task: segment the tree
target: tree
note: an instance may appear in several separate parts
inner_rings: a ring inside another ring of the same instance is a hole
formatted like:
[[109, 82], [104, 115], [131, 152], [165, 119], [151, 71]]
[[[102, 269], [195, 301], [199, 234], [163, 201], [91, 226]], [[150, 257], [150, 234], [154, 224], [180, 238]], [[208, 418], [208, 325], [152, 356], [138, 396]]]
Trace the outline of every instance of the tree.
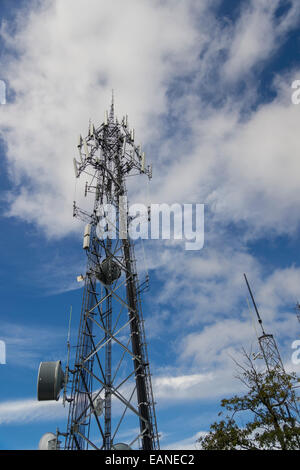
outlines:
[[[221, 404], [222, 408], [227, 412], [226, 416], [220, 421], [212, 424], [207, 435], [198, 439], [202, 450], [265, 450], [272, 449], [283, 450], [300, 449], [300, 429], [299, 414], [297, 406], [297, 397], [295, 393], [295, 382], [299, 382], [294, 373], [288, 374], [280, 368], [264, 371], [258, 371], [250, 355], [243, 351], [246, 360], [244, 365], [237, 364], [240, 370], [238, 377], [249, 391], [243, 396], [235, 396], [229, 399], [222, 399]], [[218, 416], [224, 415], [222, 410]]]

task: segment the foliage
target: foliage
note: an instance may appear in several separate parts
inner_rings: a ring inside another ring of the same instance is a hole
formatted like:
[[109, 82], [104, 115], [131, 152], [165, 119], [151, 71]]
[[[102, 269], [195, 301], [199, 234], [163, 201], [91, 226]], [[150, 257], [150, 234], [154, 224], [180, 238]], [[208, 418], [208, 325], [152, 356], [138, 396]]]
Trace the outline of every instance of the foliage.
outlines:
[[[240, 372], [238, 377], [249, 391], [243, 396], [235, 396], [229, 399], [223, 399], [220, 404], [227, 414], [220, 422], [215, 422], [210, 426], [210, 430], [206, 436], [200, 438], [198, 442], [203, 450], [259, 450], [276, 449], [281, 450], [300, 449], [300, 430], [299, 415], [297, 407], [297, 399], [294, 388], [295, 382], [299, 382], [294, 373], [290, 374], [286, 373], [281, 367], [277, 367], [272, 370], [262, 371], [257, 370], [250, 355], [243, 351], [247, 364], [243, 366], [239, 364]], [[246, 424], [237, 424], [244, 418]], [[222, 411], [219, 415], [223, 415]]]

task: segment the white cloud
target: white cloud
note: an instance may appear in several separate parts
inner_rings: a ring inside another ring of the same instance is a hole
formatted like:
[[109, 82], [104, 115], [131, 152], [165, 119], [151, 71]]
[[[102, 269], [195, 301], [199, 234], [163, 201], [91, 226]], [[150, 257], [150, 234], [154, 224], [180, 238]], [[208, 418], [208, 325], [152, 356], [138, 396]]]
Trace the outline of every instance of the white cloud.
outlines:
[[[232, 107], [228, 106], [219, 108], [205, 116], [206, 109], [201, 109], [204, 117], [196, 119], [195, 137], [178, 145], [179, 150], [173, 149], [170, 143], [169, 151], [174, 157], [173, 161], [167, 166], [153, 180], [153, 192], [155, 201], [173, 201], [185, 202], [189, 201], [206, 203], [215, 224], [214, 230], [220, 230], [220, 224], [233, 222], [241, 225], [249, 238], [273, 234], [294, 234], [300, 222], [298, 207], [298, 188], [300, 183], [299, 170], [297, 126], [299, 119], [300, 107], [291, 103], [291, 83], [288, 76], [285, 83], [274, 81], [278, 96], [270, 103], [261, 105], [241, 120], [239, 108], [244, 104], [243, 100], [234, 102], [232, 97]], [[182, 144], [189, 150], [182, 151]], [[300, 75], [295, 70], [293, 76]], [[206, 215], [206, 224], [209, 219]]]
[[212, 381], [214, 375], [210, 374], [197, 374], [178, 376], [168, 376], [156, 377], [154, 381], [155, 393], [157, 399], [178, 400], [194, 399], [198, 396], [199, 388], [204, 383], [208, 381]]
[[196, 364], [206, 368], [210, 368], [214, 365], [221, 366], [227, 365], [229, 361], [233, 366], [231, 354], [234, 358], [240, 348], [250, 342], [254, 337], [250, 321], [244, 322], [228, 319], [205, 327], [200, 333], [192, 333], [184, 338], [181, 350], [181, 359], [185, 361], [190, 360], [195, 361]]
[[[76, 150], [77, 136], [87, 128], [89, 117], [95, 122], [101, 122], [104, 110], [109, 104], [111, 88], [115, 88], [117, 95], [117, 109], [130, 115], [130, 123], [137, 128], [137, 134], [146, 140], [159, 129], [156, 119], [166, 108], [166, 93], [169, 81], [183, 69], [188, 73], [194, 55], [201, 47], [198, 33], [193, 24], [194, 20], [191, 10], [191, 3], [171, 2], [132, 1], [127, 4], [118, 0], [108, 4], [104, 1], [90, 0], [88, 9], [82, 0], [51, 1], [20, 19], [17, 33], [11, 36], [7, 28], [2, 27], [3, 34], [15, 54], [4, 59], [6, 79], [16, 94], [15, 101], [7, 105], [0, 118], [1, 134], [7, 146], [7, 159], [11, 178], [17, 186], [10, 202], [10, 214], [35, 223], [46, 231], [49, 236], [61, 236], [77, 228], [72, 221], [72, 203], [74, 196], [74, 180], [72, 166], [72, 158]], [[204, 4], [193, 9], [203, 10]]]
[[[250, 273], [261, 280], [261, 265], [238, 244], [227, 238], [225, 232], [223, 238], [219, 233], [210, 235], [202, 251], [189, 253], [178, 247], [165, 245], [161, 248], [154, 240], [152, 244], [152, 250], [147, 250], [148, 265], [153, 269], [153, 274], [163, 286], [152, 300], [151, 315], [149, 319], [150, 325], [158, 321], [161, 328], [164, 324], [169, 331], [175, 330], [184, 332], [192, 326], [198, 326], [229, 317], [233, 318], [240, 317], [240, 302], [246, 303], [247, 290], [243, 278], [243, 272]], [[177, 315], [172, 314], [172, 311], [178, 311]]]
[[1, 425], [8, 424], [18, 424], [22, 425], [36, 421], [50, 421], [68, 417], [66, 416], [67, 408], [65, 408], [58, 402], [38, 402], [37, 400], [29, 399], [25, 400], [7, 401], [0, 403], [0, 421]]
[[270, 275], [260, 287], [258, 298], [260, 303], [269, 309], [271, 308], [276, 309], [290, 303], [292, 306], [296, 305], [299, 296], [300, 274], [300, 269], [294, 266], [283, 269], [277, 269]]
[[[37, 224], [50, 236], [62, 236], [79, 228], [72, 218], [72, 202], [75, 197], [81, 199], [81, 182], [74, 194], [74, 180], [71, 160], [75, 153], [78, 134], [86, 129], [89, 118], [99, 123], [108, 104], [111, 87], [116, 89], [117, 111], [129, 113], [130, 123], [137, 128], [137, 133], [149, 149], [150, 159], [154, 160], [153, 199], [159, 202], [206, 202], [215, 215], [216, 222], [244, 222], [254, 234], [266, 230], [285, 233], [293, 232], [299, 223], [298, 206], [299, 168], [297, 156], [297, 125], [300, 108], [283, 99], [283, 86], [277, 82], [279, 96], [274, 101], [244, 115], [246, 100], [256, 99], [255, 84], [251, 82], [246, 93], [239, 97], [224, 85], [219, 71], [221, 63], [233, 73], [248, 68], [275, 52], [280, 43], [276, 40], [294, 27], [300, 7], [295, 1], [287, 14], [275, 22], [273, 16], [280, 1], [259, 0], [242, 10], [233, 35], [231, 26], [218, 24], [211, 11], [207, 11], [208, 2], [168, 2], [131, 1], [124, 9], [124, 2], [116, 1], [111, 4], [92, 0], [88, 9], [78, 0], [72, 2], [56, 0], [19, 20], [18, 33], [13, 36], [2, 26], [2, 35], [17, 54], [1, 59], [11, 87], [17, 93], [14, 103], [7, 104], [0, 118], [1, 134], [6, 144], [8, 168], [13, 181], [13, 190], [10, 196], [9, 214]], [[169, 138], [165, 135], [168, 124], [161, 119], [163, 114], [178, 123], [176, 133]], [[204, 98], [208, 90], [213, 99], [221, 99], [217, 109]], [[229, 54], [228, 60], [219, 58], [220, 44]], [[166, 96], [178, 87], [176, 96]], [[179, 85], [188, 77], [189, 86]], [[286, 83], [284, 97], [291, 85]], [[261, 35], [268, 38], [262, 42]]]
[[244, 77], [251, 72], [252, 67], [260, 63], [262, 60], [270, 58], [276, 49], [281, 45], [284, 35], [292, 28], [297, 26], [300, 12], [299, 2], [295, 1], [290, 2], [290, 8], [288, 12], [281, 17], [276, 19], [275, 12], [282, 4], [281, 0], [252, 0], [245, 4], [243, 13], [233, 28], [233, 39], [229, 51], [229, 56], [224, 68], [225, 78], [235, 81], [242, 75]]
[[0, 339], [4, 341], [6, 345], [6, 362], [7, 366], [2, 367], [19, 366], [26, 368], [37, 369], [39, 362], [45, 358], [45, 353], [47, 356], [47, 360], [63, 360], [66, 355], [66, 350], [65, 343], [67, 335], [67, 322], [68, 318], [66, 314], [66, 328], [54, 327], [47, 325], [43, 327], [13, 323], [2, 321], [1, 330], [1, 335]]
[[201, 437], [205, 436], [206, 432], [198, 432], [192, 436], [189, 437], [178, 441], [167, 444], [162, 443], [162, 447], [160, 448], [167, 450], [199, 450], [199, 444], [197, 444], [197, 440]]
[[234, 136], [225, 143], [224, 153], [227, 159], [226, 164], [228, 177], [209, 197], [211, 202], [215, 201], [217, 213], [220, 219], [225, 220], [231, 219], [237, 222], [242, 220], [256, 229], [271, 230], [281, 233], [292, 233], [300, 222], [297, 213], [298, 198], [297, 191], [299, 184], [299, 162], [297, 158], [297, 125], [300, 109], [296, 106], [276, 100], [270, 104], [263, 106], [255, 113], [247, 123], [238, 126]]

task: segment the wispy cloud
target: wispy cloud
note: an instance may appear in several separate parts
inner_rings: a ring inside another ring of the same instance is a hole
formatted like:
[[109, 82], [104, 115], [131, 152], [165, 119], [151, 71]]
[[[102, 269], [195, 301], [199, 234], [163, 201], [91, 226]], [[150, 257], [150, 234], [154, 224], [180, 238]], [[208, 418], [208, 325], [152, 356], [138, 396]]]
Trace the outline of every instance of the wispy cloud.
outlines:
[[252, 0], [243, 5], [242, 12], [239, 19], [233, 27], [233, 37], [231, 45], [229, 49], [229, 56], [224, 68], [225, 78], [235, 81], [246, 74], [251, 79], [252, 68], [261, 64], [263, 60], [267, 60], [271, 57], [275, 50], [279, 48], [286, 34], [293, 28], [297, 27], [299, 19], [300, 9], [298, 2], [290, 2], [290, 7], [285, 14], [276, 17], [276, 13], [282, 4], [281, 0]]
[[[201, 36], [195, 26], [191, 3], [170, 2], [141, 2], [134, 0], [125, 6], [118, 0], [109, 5], [103, 1], [91, 0], [88, 9], [82, 0], [74, 2], [51, 1], [36, 10], [19, 17], [16, 34], [11, 35], [6, 24], [2, 24], [2, 38], [7, 41], [16, 54], [5, 58], [6, 77], [16, 94], [15, 102], [8, 104], [0, 121], [2, 136], [7, 145], [7, 156], [10, 174], [16, 190], [10, 204], [10, 214], [34, 223], [43, 228], [48, 236], [61, 236], [77, 229], [72, 220], [72, 203], [74, 196], [74, 181], [71, 161], [78, 134], [86, 129], [89, 118], [98, 123], [100, 110], [107, 106], [112, 87], [117, 90], [118, 109], [130, 114], [130, 121], [144, 140], [159, 131], [159, 123], [154, 124], [158, 116], [165, 111], [167, 106], [166, 93], [169, 81], [183, 68], [187, 71], [193, 66], [193, 58], [201, 43]], [[192, 8], [198, 12], [205, 9], [206, 2]], [[152, 126], [148, 126], [151, 118]]]
[[6, 342], [6, 358], [7, 366], [21, 366], [24, 368], [31, 368], [36, 369], [40, 361], [45, 359], [45, 355], [47, 355], [47, 360], [54, 360], [63, 359], [66, 354], [66, 349], [64, 352], [64, 347], [67, 334], [67, 320], [66, 322], [66, 329], [46, 326], [42, 327], [32, 325], [30, 326], [22, 324], [3, 322], [0, 331], [0, 339]]
[[199, 432], [187, 438], [174, 442], [166, 443], [162, 442], [162, 447], [160, 448], [167, 450], [199, 450], [199, 445], [197, 442], [198, 439], [206, 434], [205, 432]]
[[2, 425], [13, 424], [18, 424], [22, 425], [33, 422], [50, 421], [66, 418], [67, 416], [67, 409], [62, 406], [61, 403], [55, 402], [39, 402], [33, 399], [24, 399], [26, 400], [6, 401], [0, 403], [0, 422]]

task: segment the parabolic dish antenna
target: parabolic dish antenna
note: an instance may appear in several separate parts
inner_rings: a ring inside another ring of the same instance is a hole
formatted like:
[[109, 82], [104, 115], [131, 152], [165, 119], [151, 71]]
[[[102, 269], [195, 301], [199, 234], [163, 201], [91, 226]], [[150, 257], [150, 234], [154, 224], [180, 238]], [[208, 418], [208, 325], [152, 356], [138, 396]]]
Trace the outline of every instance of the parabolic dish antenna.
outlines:
[[59, 443], [55, 434], [50, 432], [48, 432], [43, 435], [39, 442], [38, 449], [41, 450], [58, 450], [59, 448]]
[[122, 443], [117, 443], [113, 445], [112, 446], [112, 450], [122, 451], [123, 450], [131, 450], [131, 448], [128, 444]]
[[50, 400], [59, 400], [59, 394], [63, 386], [64, 382], [64, 373], [61, 366], [61, 361], [55, 361], [53, 362], [41, 362], [39, 367], [37, 387], [37, 397], [39, 401]]

